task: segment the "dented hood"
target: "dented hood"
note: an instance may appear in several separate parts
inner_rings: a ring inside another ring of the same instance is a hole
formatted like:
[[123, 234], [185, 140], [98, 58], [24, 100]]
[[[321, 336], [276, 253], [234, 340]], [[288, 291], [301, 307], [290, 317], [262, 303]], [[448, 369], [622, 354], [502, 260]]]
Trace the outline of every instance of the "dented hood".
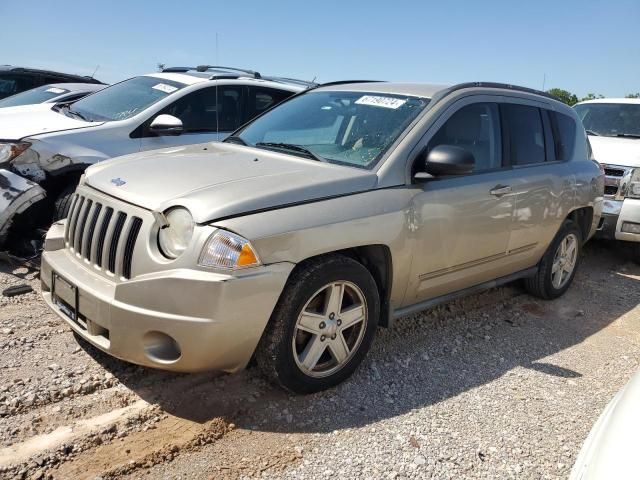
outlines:
[[48, 104], [37, 104], [0, 109], [0, 140], [19, 140], [35, 135], [67, 130], [91, 127], [100, 125], [105, 122], [86, 122], [82, 120], [68, 117], [51, 109], [56, 105]]
[[592, 147], [594, 157], [599, 163], [632, 167], [640, 167], [640, 139], [614, 137], [596, 136], [588, 136]]
[[173, 206], [180, 205], [190, 210], [196, 222], [202, 223], [250, 212], [324, 198], [370, 190], [377, 185], [377, 174], [365, 170], [335, 165], [265, 150], [223, 143], [212, 143], [159, 150], [125, 156], [92, 166], [86, 172], [86, 184], [98, 190], [133, 204], [152, 210], [161, 212]]

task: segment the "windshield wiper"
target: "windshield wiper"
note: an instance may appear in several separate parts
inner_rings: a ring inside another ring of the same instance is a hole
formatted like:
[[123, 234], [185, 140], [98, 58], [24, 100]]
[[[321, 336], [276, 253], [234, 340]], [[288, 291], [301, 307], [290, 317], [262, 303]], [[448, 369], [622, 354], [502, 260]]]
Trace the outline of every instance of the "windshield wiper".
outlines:
[[318, 155], [306, 148], [300, 145], [286, 143], [270, 142], [258, 142], [255, 146], [280, 149], [284, 150], [288, 150], [303, 154], [305, 156], [321, 162], [327, 161], [324, 158]]
[[591, 130], [586, 130], [586, 132], [588, 135], [595, 136], [599, 136], [601, 135]]
[[223, 142], [230, 143], [238, 144], [246, 146], [249, 144], [239, 136], [229, 136], [223, 140]]
[[615, 135], [617, 136], [615, 137], [632, 138], [640, 139], [640, 134], [632, 134], [624, 133], [620, 133]]
[[64, 108], [68, 114], [79, 118], [85, 121], [89, 122], [90, 120], [88, 119], [82, 114], [74, 110], [72, 110], [68, 104], [62, 104], [60, 108]]

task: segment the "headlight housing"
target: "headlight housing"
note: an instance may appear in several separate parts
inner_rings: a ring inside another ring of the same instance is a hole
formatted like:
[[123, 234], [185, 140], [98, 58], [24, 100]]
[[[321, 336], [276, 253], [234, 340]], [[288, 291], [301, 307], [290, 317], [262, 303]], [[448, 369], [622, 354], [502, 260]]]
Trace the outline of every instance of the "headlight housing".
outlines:
[[640, 197], [640, 168], [635, 168], [631, 176], [628, 186], [626, 190], [626, 197], [630, 198], [639, 199]]
[[261, 265], [257, 254], [247, 239], [235, 234], [224, 230], [220, 230], [209, 237], [202, 250], [198, 263], [200, 266], [217, 268], [229, 270], [234, 270]]
[[192, 216], [188, 210], [182, 207], [177, 207], [167, 210], [164, 214], [166, 221], [166, 225], [161, 228], [158, 235], [158, 245], [161, 252], [164, 256], [170, 259], [174, 259], [180, 256], [187, 248], [192, 238], [195, 224]]
[[30, 147], [32, 143], [26, 142], [17, 142], [13, 143], [0, 143], [0, 164], [10, 161], [14, 159]]

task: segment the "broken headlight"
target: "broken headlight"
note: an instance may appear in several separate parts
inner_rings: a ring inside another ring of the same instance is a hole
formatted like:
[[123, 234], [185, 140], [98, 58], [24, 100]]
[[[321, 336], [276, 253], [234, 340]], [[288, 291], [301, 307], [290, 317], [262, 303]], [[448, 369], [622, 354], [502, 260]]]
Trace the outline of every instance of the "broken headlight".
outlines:
[[187, 209], [180, 207], [175, 207], [163, 213], [166, 223], [161, 228], [158, 235], [158, 245], [163, 255], [170, 259], [174, 259], [180, 256], [187, 248], [192, 238], [195, 224], [191, 215]]
[[0, 143], [0, 164], [8, 162], [16, 158], [17, 157], [31, 146], [31, 143], [27, 142], [16, 142], [14, 143]]

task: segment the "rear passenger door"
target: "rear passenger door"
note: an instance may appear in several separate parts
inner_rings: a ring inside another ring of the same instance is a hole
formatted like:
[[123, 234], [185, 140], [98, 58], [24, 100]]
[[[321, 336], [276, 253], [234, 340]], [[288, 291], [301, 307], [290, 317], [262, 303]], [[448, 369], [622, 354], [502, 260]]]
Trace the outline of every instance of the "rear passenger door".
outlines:
[[508, 249], [513, 268], [519, 270], [535, 265], [556, 233], [559, 223], [569, 213], [562, 210], [562, 205], [571, 204], [575, 182], [575, 178], [563, 160], [571, 157], [571, 152], [556, 141], [553, 132], [556, 128], [555, 113], [550, 111], [545, 104], [514, 99], [506, 101], [501, 106], [501, 113], [506, 137], [505, 154], [515, 174], [508, 184], [515, 206]]

